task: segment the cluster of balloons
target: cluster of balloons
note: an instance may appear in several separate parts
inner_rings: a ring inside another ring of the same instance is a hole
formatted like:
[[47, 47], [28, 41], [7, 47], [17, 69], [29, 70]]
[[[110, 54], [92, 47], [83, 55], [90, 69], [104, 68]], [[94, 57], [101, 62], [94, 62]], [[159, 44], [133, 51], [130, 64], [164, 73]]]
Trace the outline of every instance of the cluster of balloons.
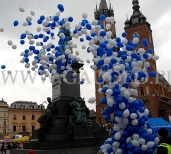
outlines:
[[[151, 70], [149, 60], [157, 60], [159, 57], [153, 53], [152, 49], [148, 48], [148, 41], [145, 39], [141, 42], [144, 48], [138, 48], [139, 39], [136, 34], [131, 41], [126, 39], [127, 35], [124, 31], [122, 38], [118, 37], [114, 38], [110, 29], [112, 25], [115, 22], [114, 17], [106, 17], [105, 15], [101, 15], [99, 20], [88, 21], [86, 12], [82, 14], [83, 20], [76, 25], [74, 30], [71, 30], [70, 24], [73, 20], [73, 17], [60, 18], [60, 14], [65, 10], [62, 4], [58, 4], [57, 7], [60, 10], [54, 16], [47, 16], [41, 15], [37, 22], [39, 26], [37, 28], [37, 34], [33, 34], [27, 30], [20, 35], [20, 44], [24, 45], [27, 40], [30, 46], [21, 53], [22, 58], [20, 62], [25, 64], [25, 68], [31, 68], [32, 71], [38, 69], [38, 74], [41, 75], [43, 81], [51, 74], [53, 80], [58, 80], [60, 77], [65, 82], [67, 81], [66, 76], [69, 71], [72, 71], [72, 63], [79, 62], [83, 63], [79, 56], [79, 51], [73, 52], [74, 48], [77, 48], [77, 45], [73, 43], [72, 38], [80, 38], [80, 43], [88, 41], [89, 46], [82, 45], [82, 49], [87, 49], [87, 52], [92, 54], [94, 58], [91, 60], [95, 63], [90, 67], [95, 71], [100, 69], [98, 82], [104, 86], [98, 89], [99, 94], [105, 94], [106, 97], [101, 99], [101, 104], [107, 104], [107, 106], [103, 113], [106, 120], [112, 120], [114, 125], [111, 135], [99, 149], [105, 154], [152, 154], [157, 147], [158, 138], [156, 134], [148, 123], [148, 118], [149, 110], [144, 108], [144, 103], [140, 100], [133, 97], [138, 95], [136, 89], [140, 83], [146, 80], [150, 77], [155, 77], [156, 73]], [[58, 32], [58, 44], [54, 44], [50, 41], [55, 39], [54, 29], [59, 28]], [[32, 19], [30, 15], [26, 19], [28, 26]], [[89, 103], [94, 103], [96, 100], [93, 97], [88, 100]], [[78, 74], [74, 71], [71, 78], [75, 78]], [[84, 79], [81, 79], [80, 84], [84, 84]], [[14, 26], [18, 26], [18, 22], [15, 21]], [[111, 119], [111, 114], [114, 114], [114, 118]], [[22, 13], [25, 10], [20, 8]], [[12, 42], [8, 42], [9, 45], [12, 45]], [[90, 63], [89, 58], [86, 63]], [[32, 56], [34, 60], [30, 60]], [[34, 15], [33, 11], [31, 15]], [[115, 52], [117, 47], [117, 52]]]

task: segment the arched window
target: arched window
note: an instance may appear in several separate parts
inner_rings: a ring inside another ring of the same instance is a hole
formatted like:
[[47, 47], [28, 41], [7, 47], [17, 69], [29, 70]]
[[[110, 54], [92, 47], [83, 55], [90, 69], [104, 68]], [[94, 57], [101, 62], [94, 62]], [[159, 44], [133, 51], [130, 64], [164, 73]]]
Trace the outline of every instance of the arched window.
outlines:
[[16, 108], [16, 104], [15, 103], [13, 107]]
[[140, 95], [143, 96], [144, 96], [144, 91], [142, 87], [140, 89]]
[[156, 95], [159, 96], [159, 91], [158, 87], [155, 88], [156, 92]]
[[149, 95], [149, 87], [147, 85], [146, 90], [146, 94]]
[[136, 31], [133, 35], [133, 37], [138, 37], [139, 39], [139, 35]]

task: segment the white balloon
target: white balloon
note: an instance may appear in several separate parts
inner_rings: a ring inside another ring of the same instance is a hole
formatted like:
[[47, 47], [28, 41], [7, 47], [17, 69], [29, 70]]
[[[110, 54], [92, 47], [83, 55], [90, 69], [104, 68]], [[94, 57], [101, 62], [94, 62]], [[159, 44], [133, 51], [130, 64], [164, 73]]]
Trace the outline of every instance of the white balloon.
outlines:
[[82, 49], [86, 49], [86, 46], [84, 45], [82, 45]]
[[85, 61], [88, 63], [90, 63], [90, 60], [88, 59]]
[[144, 145], [146, 141], [144, 140], [146, 139], [140, 138], [138, 140], [139, 144]]
[[37, 27], [37, 32], [40, 32], [41, 31], [41, 27]]
[[35, 12], [34, 11], [30, 11], [30, 13], [33, 17], [35, 14]]
[[155, 55], [151, 58], [154, 60], [158, 60], [159, 58], [159, 56]]
[[99, 88], [98, 91], [99, 94], [103, 94], [102, 89], [103, 88]]
[[25, 32], [26, 35], [29, 35], [30, 33], [27, 29]]
[[123, 150], [119, 148], [120, 149], [117, 149], [116, 153], [118, 154], [122, 154]]
[[98, 21], [97, 20], [93, 20], [92, 23], [92, 25], [97, 25], [98, 23]]
[[128, 118], [123, 118], [122, 121], [122, 123], [126, 126], [129, 122]]
[[112, 97], [108, 97], [107, 100], [107, 104], [111, 107], [114, 103], [114, 101]]
[[115, 119], [116, 122], [120, 123], [122, 119], [122, 117], [120, 117], [116, 116]]
[[131, 139], [132, 141], [131, 137], [129, 137], [126, 139], [126, 143], [130, 143]]
[[114, 66], [113, 70], [117, 72], [119, 72], [121, 69], [121, 67], [117, 65], [118, 66]]
[[138, 124], [138, 120], [136, 119], [132, 121], [132, 125], [135, 126]]
[[115, 124], [113, 128], [115, 131], [118, 131], [122, 128], [117, 124]]
[[25, 12], [24, 8], [20, 7], [19, 10], [21, 12]]
[[152, 148], [153, 147], [155, 143], [151, 141], [150, 141], [146, 143], [147, 147], [148, 148]]
[[124, 109], [123, 116], [124, 117], [126, 118], [129, 117], [130, 113], [128, 109], [126, 109], [125, 111]]
[[16, 49], [17, 47], [14, 43], [12, 46], [13, 49]]
[[10, 40], [9, 39], [7, 43], [9, 44], [7, 45], [12, 45], [14, 43]]
[[153, 133], [152, 129], [148, 129], [146, 130], [147, 134], [152, 134]]
[[112, 95], [113, 94], [113, 90], [111, 89], [107, 89], [106, 94], [107, 95]]
[[131, 113], [130, 116], [131, 119], [136, 119], [137, 118], [137, 114], [135, 113]]
[[139, 146], [139, 142], [137, 140], [133, 139], [132, 141], [132, 145], [135, 147]]
[[29, 24], [26, 22], [27, 21], [23, 22], [23, 24], [21, 25], [26, 26]]
[[122, 42], [123, 44], [127, 44], [128, 42], [128, 40], [124, 38], [123, 37]]
[[136, 37], [135, 39], [134, 37], [132, 42], [135, 44], [139, 42], [139, 38]]
[[27, 19], [28, 21], [32, 21], [32, 17], [30, 16], [28, 16]]
[[159, 138], [157, 136], [154, 140], [154, 141], [157, 145], [159, 141]]
[[146, 151], [147, 150], [147, 146], [146, 145], [142, 145], [141, 147], [142, 151]]
[[92, 104], [95, 103], [96, 99], [93, 97], [92, 97], [88, 99], [88, 103]]
[[132, 85], [135, 89], [136, 88], [139, 86], [139, 82], [137, 81], [136, 81], [132, 83]]
[[87, 13], [83, 13], [82, 16], [85, 20], [88, 16]]
[[123, 103], [119, 103], [119, 107], [121, 110], [125, 109], [125, 105], [126, 107], [125, 103], [121, 102]]
[[121, 136], [121, 132], [116, 132], [118, 133], [115, 133], [114, 137], [116, 140], [120, 140]]
[[113, 147], [118, 148], [120, 145], [121, 144], [117, 141], [114, 141], [112, 145]]
[[108, 25], [107, 23], [106, 28], [108, 31], [111, 27], [111, 25], [109, 24]]
[[137, 134], [133, 134], [132, 137], [132, 139], [138, 140], [139, 139], [139, 135]]
[[30, 40], [29, 43], [31, 45], [32, 45], [36, 42], [34, 40]]
[[4, 28], [0, 28], [0, 32], [3, 32], [4, 30]]
[[127, 91], [124, 92], [124, 97], [129, 98], [130, 97], [130, 93]]
[[10, 74], [13, 72], [10, 70], [8, 70], [7, 73]]

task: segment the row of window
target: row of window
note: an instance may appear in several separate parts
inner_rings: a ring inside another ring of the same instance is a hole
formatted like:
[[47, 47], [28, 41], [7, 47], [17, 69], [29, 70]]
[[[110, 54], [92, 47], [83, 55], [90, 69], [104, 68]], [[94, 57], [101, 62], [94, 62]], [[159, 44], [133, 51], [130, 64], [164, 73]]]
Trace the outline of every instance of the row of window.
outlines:
[[[18, 130], [17, 129], [18, 125], [13, 125], [13, 130], [14, 132]], [[22, 130], [23, 132], [26, 131], [26, 126], [24, 125], [22, 125]], [[32, 131], [35, 130], [35, 126], [33, 124], [32, 127]]]
[[[24, 113], [22, 116], [23, 121], [24, 120], [26, 120], [26, 115]], [[13, 119], [16, 120], [17, 118], [16, 114], [13, 114]], [[35, 120], [35, 115], [31, 115], [31, 119], [34, 120]]]
[[[30, 105], [30, 109], [35, 109], [35, 106], [34, 105]], [[21, 105], [21, 108], [26, 109], [26, 105]], [[37, 107], [41, 108], [39, 109], [44, 109], [44, 106], [41, 105]], [[13, 108], [17, 108], [17, 105], [15, 104], [14, 103]]]

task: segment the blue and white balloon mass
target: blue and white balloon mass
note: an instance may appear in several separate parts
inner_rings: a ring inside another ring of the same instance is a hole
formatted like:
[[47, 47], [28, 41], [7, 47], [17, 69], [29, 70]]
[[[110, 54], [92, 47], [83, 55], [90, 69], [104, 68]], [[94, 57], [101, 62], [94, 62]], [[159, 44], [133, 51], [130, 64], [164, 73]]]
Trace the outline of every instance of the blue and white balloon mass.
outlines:
[[[20, 34], [20, 44], [24, 46], [29, 43], [25, 50], [21, 52], [22, 59], [20, 61], [26, 68], [30, 68], [33, 72], [36, 69], [44, 82], [50, 73], [52, 81], [57, 81], [60, 77], [65, 82], [67, 81], [66, 76], [72, 69], [72, 64], [77, 62], [83, 64], [83, 60], [79, 57], [79, 52], [73, 50], [78, 47], [72, 40], [72, 38], [79, 38], [82, 49], [86, 49], [85, 52], [92, 54], [94, 66], [92, 64], [91, 69], [95, 70], [100, 69], [100, 77], [98, 80], [99, 83], [104, 84], [102, 88], [99, 88], [98, 92], [107, 96], [101, 99], [101, 104], [107, 104], [107, 108], [103, 111], [104, 117], [107, 121], [110, 120], [113, 122], [114, 126], [111, 132], [111, 136], [100, 147], [100, 151], [106, 154], [150, 154], [154, 152], [157, 147], [158, 139], [157, 135], [148, 123], [149, 110], [144, 108], [144, 102], [137, 98], [137, 91], [136, 89], [140, 83], [151, 77], [155, 77], [156, 73], [150, 69], [150, 65], [149, 60], [159, 60], [158, 56], [154, 54], [152, 49], [148, 47], [148, 42], [145, 38], [140, 42], [138, 36], [134, 36], [131, 40], [127, 40], [127, 34], [124, 32], [121, 37], [113, 38], [110, 29], [111, 25], [115, 22], [114, 17], [106, 17], [105, 15], [101, 15], [99, 20], [88, 21], [86, 12], [82, 14], [83, 19], [75, 25], [75, 29], [71, 29], [71, 24], [74, 19], [73, 17], [61, 17], [61, 13], [64, 12], [64, 6], [58, 3], [57, 7], [58, 11], [55, 15], [49, 16], [41, 14], [37, 20], [36, 33], [35, 35], [27, 30]], [[30, 15], [23, 24], [32, 26], [32, 18]], [[10, 39], [7, 44], [12, 46], [13, 49], [18, 48]], [[95, 98], [91, 97], [88, 101], [90, 103], [96, 103]], [[14, 26], [18, 26], [19, 22], [17, 20], [13, 22]], [[141, 42], [144, 48], [137, 48], [139, 42], [140, 44]], [[74, 72], [71, 77], [73, 79], [78, 75]], [[80, 82], [81, 85], [85, 83], [83, 78]], [[30, 13], [33, 17], [36, 13], [32, 11]], [[20, 12], [24, 12], [24, 8], [20, 8]], [[88, 41], [88, 47], [83, 43]], [[2, 65], [1, 68], [5, 69], [6, 65]], [[111, 119], [111, 113], [115, 116]], [[90, 63], [89, 58], [86, 63]], [[106, 33], [105, 29], [109, 29]], [[56, 43], [52, 43], [57, 39]], [[115, 48], [117, 48], [117, 52], [115, 52]], [[105, 25], [102, 23], [108, 23]]]

